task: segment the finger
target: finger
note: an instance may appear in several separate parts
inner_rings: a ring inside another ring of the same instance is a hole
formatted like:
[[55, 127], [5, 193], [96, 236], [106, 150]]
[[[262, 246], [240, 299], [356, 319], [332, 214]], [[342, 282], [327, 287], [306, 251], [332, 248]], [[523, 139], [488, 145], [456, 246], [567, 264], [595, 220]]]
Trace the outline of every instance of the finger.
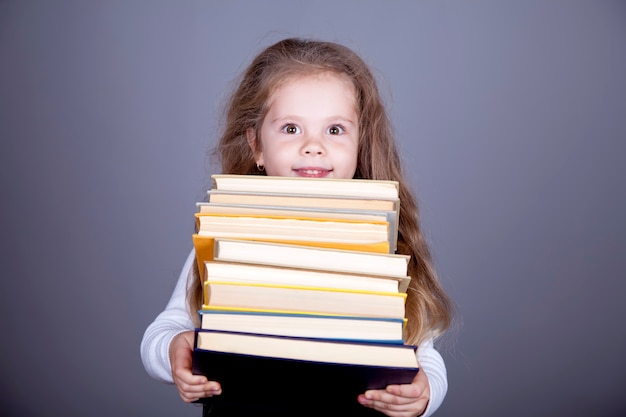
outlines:
[[178, 386], [178, 390], [181, 397], [185, 402], [192, 402], [205, 397], [211, 397], [215, 395], [220, 395], [222, 392], [220, 384], [214, 381], [210, 381], [209, 383], [203, 385], [197, 386], [192, 386], [182, 385]]
[[413, 417], [421, 414], [425, 408], [421, 403], [414, 403], [398, 405], [399, 404], [393, 404], [376, 401], [372, 404], [371, 408], [384, 414], [391, 417]]
[[400, 402], [373, 401], [370, 407], [389, 416], [393, 417], [416, 416], [422, 414], [425, 409], [427, 404], [427, 400], [423, 399], [414, 400], [408, 403]]
[[189, 384], [182, 381], [176, 381], [178, 390], [194, 394], [201, 394], [207, 392], [213, 392], [211, 393], [221, 392], [221, 386], [218, 382], [214, 381], [206, 381], [200, 384]]
[[173, 378], [178, 382], [190, 385], [201, 385], [205, 384], [209, 382], [205, 376], [201, 375], [195, 375], [185, 369], [178, 369], [173, 372]]
[[391, 385], [387, 386], [386, 391], [395, 395], [406, 397], [418, 398], [424, 395], [429, 395], [429, 386], [428, 379], [424, 372], [422, 370], [416, 374], [411, 384], [399, 384]]
[[416, 401], [417, 397], [407, 397], [396, 395], [392, 393], [385, 390], [370, 390], [364, 394], [367, 399], [375, 403], [379, 403], [401, 405], [409, 404]]
[[391, 385], [387, 387], [385, 391], [389, 394], [400, 397], [408, 398], [414, 400], [424, 395], [425, 387], [417, 384], [407, 384], [405, 385]]

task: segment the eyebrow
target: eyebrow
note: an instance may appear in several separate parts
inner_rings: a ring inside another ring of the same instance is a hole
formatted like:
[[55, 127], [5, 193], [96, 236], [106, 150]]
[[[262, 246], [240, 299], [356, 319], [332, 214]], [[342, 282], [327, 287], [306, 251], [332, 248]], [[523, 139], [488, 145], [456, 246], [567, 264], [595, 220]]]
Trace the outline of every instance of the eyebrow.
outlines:
[[[332, 116], [326, 118], [327, 122], [326, 123], [340, 123], [356, 125], [359, 123], [357, 121], [353, 121], [352, 119], [341, 116]], [[286, 116], [282, 116], [269, 121], [273, 123], [284, 121], [294, 121], [298, 122], [303, 118], [293, 115], [288, 115]]]

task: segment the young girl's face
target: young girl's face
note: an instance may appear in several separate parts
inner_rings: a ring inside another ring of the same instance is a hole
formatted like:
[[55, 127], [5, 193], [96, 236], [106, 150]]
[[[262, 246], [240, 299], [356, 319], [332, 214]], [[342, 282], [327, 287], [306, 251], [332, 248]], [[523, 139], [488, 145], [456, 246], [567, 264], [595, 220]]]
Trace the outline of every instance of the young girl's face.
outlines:
[[255, 141], [255, 131], [248, 130], [248, 139], [255, 153], [256, 162], [260, 165], [264, 165], [267, 175], [330, 178], [352, 178], [356, 170], [359, 139], [358, 118], [355, 89], [347, 76], [330, 73], [296, 77], [283, 83], [269, 98], [269, 109], [260, 129], [260, 148]]

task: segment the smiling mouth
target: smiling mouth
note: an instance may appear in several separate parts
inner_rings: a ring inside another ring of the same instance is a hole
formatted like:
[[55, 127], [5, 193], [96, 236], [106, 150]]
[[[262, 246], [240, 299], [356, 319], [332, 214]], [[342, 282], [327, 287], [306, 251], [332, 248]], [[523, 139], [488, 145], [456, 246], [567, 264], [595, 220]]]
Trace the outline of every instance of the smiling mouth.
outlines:
[[294, 172], [298, 175], [304, 177], [308, 177], [319, 178], [326, 177], [333, 170], [329, 170], [318, 168], [306, 168], [304, 169], [294, 169]]

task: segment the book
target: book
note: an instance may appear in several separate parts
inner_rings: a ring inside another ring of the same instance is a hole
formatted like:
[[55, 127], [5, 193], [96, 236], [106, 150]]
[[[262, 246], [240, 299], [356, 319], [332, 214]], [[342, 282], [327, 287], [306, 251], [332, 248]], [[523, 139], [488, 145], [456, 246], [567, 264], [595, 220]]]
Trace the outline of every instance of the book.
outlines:
[[334, 196], [387, 199], [394, 199], [399, 197], [399, 186], [398, 181], [353, 179], [341, 179], [293, 177], [266, 176], [242, 175], [212, 174], [213, 188], [218, 190], [235, 191], [247, 191], [277, 193], [285, 193]]
[[[255, 240], [244, 237], [237, 239], [227, 239], [231, 241], [248, 242], [255, 242], [263, 244], [275, 244], [281, 246], [273, 248], [279, 251], [284, 250], [283, 246], [299, 248], [306, 248], [310, 247], [324, 249], [334, 251], [346, 251], [364, 255], [371, 253], [382, 254], [387, 254], [388, 242], [370, 243], [343, 243], [320, 241], [312, 241], [281, 239], [263, 240]], [[192, 235], [192, 238], [197, 260], [199, 271], [203, 274], [205, 261], [214, 259], [216, 248], [220, 246], [215, 245], [216, 240], [223, 241], [225, 238], [202, 235], [196, 233]], [[243, 262], [260, 263], [264, 263], [255, 261], [253, 255], [251, 259], [245, 260], [250, 254], [238, 254], [244, 258]], [[310, 260], [301, 265], [306, 269], [312, 262]], [[280, 253], [275, 253], [267, 257], [268, 259], [280, 256]], [[272, 264], [282, 267], [283, 263], [264, 262], [267, 264]], [[368, 273], [362, 268], [356, 268], [357, 272]], [[286, 260], [286, 266], [298, 266]], [[352, 272], [348, 266], [346, 271], [338, 270], [338, 272]], [[314, 267], [310, 269], [334, 269], [329, 267], [323, 268], [318, 268]], [[321, 264], [327, 264], [327, 262], [322, 261]]]
[[201, 266], [203, 270], [205, 260], [214, 260], [278, 266], [337, 272], [394, 277], [405, 279], [408, 273], [408, 263], [410, 259], [409, 255], [355, 251], [257, 241], [216, 238], [207, 240], [200, 236], [194, 239], [194, 246], [202, 253], [197, 253], [198, 258], [203, 258]]
[[378, 276], [359, 274], [342, 273], [338, 272], [255, 264], [218, 261], [205, 261], [205, 281], [209, 276], [212, 280], [248, 283], [260, 283], [278, 285], [293, 285], [371, 291], [386, 292], [405, 292], [407, 286], [410, 279], [408, 276], [401, 277]]
[[330, 208], [301, 206], [297, 207], [293, 206], [289, 206], [254, 204], [242, 204], [199, 202], [197, 204], [198, 214], [207, 213], [246, 216], [247, 215], [281, 217], [294, 217], [300, 219], [311, 218], [331, 220], [335, 219], [342, 220], [349, 220], [361, 222], [370, 222], [376, 224], [386, 223], [388, 234], [387, 238], [391, 252], [395, 251], [397, 245], [398, 225], [398, 212], [395, 210], [375, 210], [363, 208], [354, 208], [350, 209], [342, 208]]
[[418, 368], [416, 353], [417, 347], [412, 345], [364, 342], [306, 338], [287, 336], [275, 336], [263, 334], [195, 329], [195, 345], [196, 349], [227, 353], [303, 361], [326, 363], [408, 369], [415, 373]]
[[397, 318], [404, 318], [406, 293], [346, 290], [331, 288], [259, 284], [250, 284], [237, 282], [215, 281], [209, 279], [203, 282], [204, 298], [202, 309], [245, 309], [262, 312], [292, 312], [312, 314], [345, 315], [368, 317]]
[[[299, 338], [196, 330], [195, 348], [192, 354], [192, 372], [220, 382], [222, 389], [222, 395], [202, 399], [198, 401], [240, 415], [245, 412], [255, 411], [261, 415], [332, 415], [367, 416], [380, 414], [358, 404], [357, 396], [369, 389], [382, 389], [390, 384], [406, 384], [412, 382], [419, 369], [414, 346], [315, 340]], [[312, 401], [313, 397], [324, 401]]]
[[253, 214], [242, 215], [209, 213], [204, 213], [196, 213], [196, 218], [198, 222], [198, 234], [204, 236], [253, 239], [258, 240], [286, 240], [293, 241], [358, 244], [369, 245], [380, 245], [383, 251], [388, 252], [390, 247], [388, 240], [388, 222], [369, 222], [340, 219], [314, 218], [291, 216], [268, 216]]
[[234, 214], [241, 215], [249, 214], [269, 216], [284, 216], [307, 217], [312, 217], [324, 219], [336, 219], [353, 220], [369, 222], [389, 222], [390, 217], [395, 215], [395, 211], [374, 210], [361, 208], [357, 209], [328, 208], [299, 206], [286, 206], [274, 205], [252, 204], [217, 203], [205, 202], [197, 202], [198, 213]]
[[201, 322], [200, 329], [264, 334], [268, 335], [360, 341], [369, 341], [379, 343], [389, 343], [402, 344], [405, 319], [368, 318], [362, 317], [283, 313], [261, 313], [244, 309], [238, 310], [199, 310]]
[[270, 206], [297, 207], [303, 207], [327, 209], [363, 209], [379, 211], [398, 211], [399, 207], [399, 199], [394, 197], [386, 199], [366, 198], [352, 197], [346, 196], [340, 197], [336, 196], [286, 193], [255, 192], [237, 191], [228, 191], [213, 189], [207, 191], [208, 202], [219, 204], [261, 205]]
[[[369, 389], [384, 389], [388, 384], [410, 384], [418, 371], [415, 347], [404, 345], [405, 305], [410, 278], [407, 274], [410, 257], [396, 254], [400, 204], [398, 183], [393, 181], [323, 179], [233, 175], [212, 175], [213, 188], [207, 192], [208, 202], [197, 203], [196, 230], [193, 241], [204, 292], [199, 326], [196, 330], [192, 360], [193, 372], [220, 382], [224, 392], [219, 396], [198, 400], [219, 415], [329, 415], [371, 416], [380, 414], [357, 403], [357, 396]], [[325, 401], [312, 401], [312, 394], [321, 392]]]

